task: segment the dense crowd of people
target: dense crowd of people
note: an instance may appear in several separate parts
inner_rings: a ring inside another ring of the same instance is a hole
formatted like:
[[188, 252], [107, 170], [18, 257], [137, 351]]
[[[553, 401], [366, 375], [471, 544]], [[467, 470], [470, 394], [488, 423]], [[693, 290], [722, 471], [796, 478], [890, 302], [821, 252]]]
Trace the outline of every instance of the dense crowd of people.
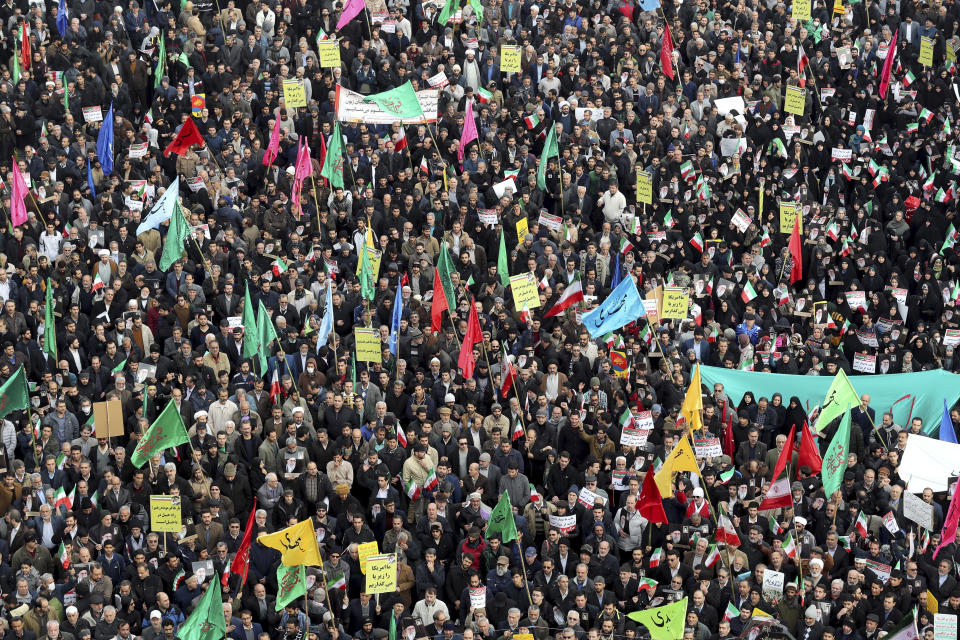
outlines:
[[[826, 496], [817, 468], [789, 459], [790, 507], [759, 511], [785, 446], [817, 420], [791, 391], [730, 397], [721, 384], [703, 386], [703, 437], [720, 439], [723, 451], [698, 457], [699, 473], [678, 473], [663, 504], [669, 523], [650, 523], [637, 506], [645, 481], [689, 435], [679, 414], [695, 365], [811, 376], [960, 371], [957, 203], [960, 5], [940, 0], [737, 2], [630, 0], [373, 0], [338, 28], [353, 0], [126, 2], [5, 0], [0, 6], [0, 162], [4, 231], [0, 236], [0, 382], [27, 375], [31, 407], [13, 411], [0, 401], [0, 582], [3, 640], [173, 640], [213, 581], [220, 581], [228, 636], [233, 640], [415, 640], [667, 640], [627, 614], [688, 598], [682, 640], [724, 640], [759, 629], [799, 640], [878, 640], [913, 615], [921, 637], [933, 640], [935, 613], [960, 613], [956, 543], [938, 547], [953, 491], [923, 491], [935, 519], [923, 530], [903, 514], [907, 479], [897, 473], [907, 440], [935, 433], [876, 413], [866, 396], [856, 410], [843, 486]], [[627, 277], [652, 301], [669, 285], [689, 294], [687, 319], [641, 318], [606, 336], [590, 335], [581, 318]], [[307, 568], [308, 595], [276, 609], [278, 553], [255, 538], [311, 519], [325, 562]], [[418, 123], [337, 122], [341, 92], [373, 96], [405, 85], [439, 94], [437, 111]], [[137, 466], [131, 459], [143, 433], [172, 402], [190, 438]], [[372, 542], [399, 560], [396, 593], [367, 595], [358, 546]], [[152, 529], [151, 495], [180, 497], [182, 530]], [[488, 530], [489, 514], [505, 493], [513, 509], [518, 539]], [[169, 188], [191, 229], [182, 247], [174, 220], [151, 221]], [[250, 520], [253, 534], [247, 576], [230, 570]], [[377, 330], [381, 354], [358, 356], [357, 328]], [[538, 287], [520, 309], [510, 278], [528, 274]], [[120, 401], [122, 427], [92, 417], [103, 401]], [[650, 427], [639, 442], [623, 432], [646, 411]], [[287, 106], [286, 82], [299, 81], [305, 106]], [[203, 142], [168, 150], [194, 124]], [[577, 285], [584, 300], [550, 314]], [[304, 147], [310, 178], [303, 180], [297, 157]], [[21, 176], [29, 192], [21, 204], [13, 195]], [[821, 454], [836, 426], [816, 434]], [[344, 153], [332, 176], [326, 154]], [[476, 346], [460, 351], [477, 321]]]

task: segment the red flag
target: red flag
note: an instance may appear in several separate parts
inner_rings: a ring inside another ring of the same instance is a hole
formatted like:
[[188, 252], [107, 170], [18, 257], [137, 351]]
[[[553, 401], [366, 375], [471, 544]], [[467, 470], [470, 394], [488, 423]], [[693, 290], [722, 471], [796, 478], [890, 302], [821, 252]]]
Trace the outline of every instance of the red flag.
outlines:
[[405, 129], [402, 125], [396, 140], [394, 148], [396, 152], [400, 152], [407, 147], [407, 139], [405, 133]]
[[226, 582], [230, 574], [239, 574], [241, 577], [240, 585], [236, 591], [239, 592], [243, 589], [247, 578], [249, 566], [249, 555], [251, 544], [253, 529], [257, 507], [257, 499], [254, 495], [252, 510], [250, 512], [242, 540], [239, 548], [230, 566], [221, 579], [224, 587], [226, 587]]
[[647, 519], [651, 524], [661, 523], [666, 524], [668, 520], [663, 507], [661, 495], [654, 479], [654, 474], [651, 467], [647, 472], [642, 487], [639, 499], [637, 503], [637, 507], [641, 515]]
[[950, 503], [941, 534], [941, 539], [940, 543], [935, 550], [933, 555], [934, 561], [940, 550], [945, 546], [953, 542], [956, 538], [958, 523], [960, 520], [960, 486], [955, 486], [953, 496]]
[[722, 449], [724, 454], [732, 457], [735, 452], [735, 440], [733, 430], [733, 411], [728, 408], [726, 401], [723, 405], [722, 421], [724, 425], [722, 441]]
[[804, 71], [809, 63], [809, 59], [804, 50], [802, 44], [798, 48], [798, 70], [799, 87], [805, 87], [805, 80]]
[[790, 486], [791, 483], [789, 478], [784, 477], [772, 483], [767, 490], [762, 501], [759, 506], [760, 511], [789, 507], [793, 504], [793, 500]]
[[674, 47], [668, 24], [664, 24], [664, 33], [660, 55], [660, 60], [663, 73], [673, 80], [675, 76], [673, 67], [672, 54]]
[[188, 150], [194, 144], [203, 145], [205, 142], [202, 136], [192, 118], [188, 118], [173, 140], [166, 148], [163, 153], [164, 157], [168, 157], [172, 153], [177, 155], [181, 155]]
[[802, 249], [799, 225], [800, 217], [798, 214], [795, 218], [794, 228], [789, 241], [788, 247], [793, 259], [793, 263], [790, 275], [790, 285], [797, 281], [802, 280], [802, 273], [803, 269], [802, 260]]
[[886, 96], [893, 64], [896, 54], [899, 29], [897, 29], [890, 44], [886, 58], [882, 69], [880, 81], [879, 94], [880, 100], [884, 100]]
[[781, 473], [786, 469], [786, 465], [792, 460], [794, 450], [795, 434], [795, 425], [792, 426], [785, 445], [778, 458], [771, 478], [775, 480], [780, 477]]
[[[325, 139], [323, 135], [319, 135], [320, 140], [319, 155], [318, 161], [320, 168], [324, 166], [325, 159], [327, 151]], [[321, 181], [326, 180], [321, 175]]]
[[515, 381], [517, 371], [516, 370], [512, 363], [506, 360], [506, 356], [505, 355], [501, 367], [506, 366], [506, 371], [502, 371], [501, 375], [502, 379], [501, 386], [501, 394], [503, 398], [506, 398]]
[[632, 22], [634, 13], [634, 7], [630, 5], [622, 4], [620, 5], [619, 10], [623, 16], [627, 18], [628, 20]]
[[275, 160], [279, 152], [280, 136], [281, 120], [278, 114], [275, 119], [275, 123], [270, 136], [269, 140], [262, 162], [263, 166], [270, 166]]
[[458, 364], [465, 379], [473, 376], [475, 365], [475, 361], [472, 352], [474, 345], [483, 340], [475, 305], [471, 300], [467, 329], [464, 335], [458, 360]]
[[442, 324], [442, 311], [449, 309], [446, 297], [444, 293], [441, 280], [438, 269], [435, 266], [435, 272], [432, 303], [431, 310], [431, 328], [433, 332], [437, 332], [441, 330]]
[[799, 450], [797, 471], [797, 477], [799, 480], [799, 467], [806, 466], [810, 468], [812, 474], [820, 473], [822, 469], [822, 460], [818, 450], [814, 442], [812, 435], [806, 422], [804, 422], [802, 429], [801, 441]]
[[23, 66], [26, 70], [30, 68], [31, 56], [31, 49], [29, 35], [27, 27], [25, 23], [21, 28], [21, 54]]

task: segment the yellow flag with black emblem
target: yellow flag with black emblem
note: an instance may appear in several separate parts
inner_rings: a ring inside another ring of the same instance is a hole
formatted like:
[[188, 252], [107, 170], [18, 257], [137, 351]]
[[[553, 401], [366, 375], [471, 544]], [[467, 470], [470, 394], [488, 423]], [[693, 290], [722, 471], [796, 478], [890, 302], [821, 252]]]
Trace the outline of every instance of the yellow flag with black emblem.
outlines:
[[305, 565], [320, 566], [322, 562], [315, 532], [310, 518], [272, 534], [260, 536], [256, 539], [260, 544], [281, 551], [281, 563], [289, 567], [294, 567], [298, 565]]
[[649, 631], [651, 640], [680, 640], [683, 636], [684, 627], [687, 609], [687, 597], [681, 600], [665, 606], [628, 613], [627, 617], [644, 625]]

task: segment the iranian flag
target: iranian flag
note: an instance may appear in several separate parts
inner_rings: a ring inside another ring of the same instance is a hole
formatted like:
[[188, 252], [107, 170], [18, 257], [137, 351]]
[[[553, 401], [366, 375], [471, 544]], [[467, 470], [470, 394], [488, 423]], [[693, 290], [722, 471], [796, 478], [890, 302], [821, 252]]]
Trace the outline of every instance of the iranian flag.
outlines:
[[934, 183], [936, 178], [936, 173], [935, 171], [923, 182], [922, 187], [923, 191], [932, 191], [934, 187]]
[[281, 398], [282, 390], [276, 366], [274, 367], [269, 390], [269, 396], [274, 406], [278, 406], [283, 403]]
[[531, 319], [531, 315], [529, 309], [528, 303], [524, 302], [523, 306], [520, 312], [520, 318], [523, 323], [529, 323]]
[[856, 530], [861, 537], [867, 537], [868, 533], [868, 521], [866, 515], [862, 511], [858, 513], [857, 519], [855, 523]]
[[585, 300], [581, 283], [578, 278], [567, 286], [560, 298], [544, 316], [546, 318], [553, 317], [561, 314], [567, 309], [577, 303]]
[[839, 237], [839, 224], [835, 221], [831, 221], [831, 222], [826, 229], [825, 233], [831, 240], [835, 242]]
[[505, 365], [507, 370], [501, 372], [502, 381], [501, 382], [501, 397], [506, 398], [515, 381], [516, 377], [517, 371], [511, 362], [508, 361], [505, 349], [504, 350], [501, 369]]
[[650, 578], [643, 577], [639, 579], [638, 584], [638, 593], [645, 591], [647, 591], [652, 594], [655, 592], [658, 585], [657, 581]]
[[92, 287], [92, 291], [96, 292], [104, 288], [104, 283], [100, 276], [97, 272], [93, 281]]
[[757, 297], [757, 293], [751, 282], [747, 281], [741, 293], [741, 299], [746, 303], [750, 302]]
[[482, 87], [477, 89], [476, 95], [477, 99], [480, 103], [488, 103], [492, 101], [492, 93]]
[[793, 532], [791, 530], [781, 544], [782, 551], [790, 558], [795, 558], [797, 554], [797, 547], [796, 542], [793, 536]]
[[62, 470], [67, 458], [66, 454], [60, 453], [56, 459], [56, 465], [58, 470]]
[[659, 566], [662, 556], [662, 548], [659, 547], [653, 551], [649, 558], [649, 568], [655, 568]]
[[729, 601], [723, 616], [723, 621], [727, 621], [731, 620], [739, 615], [739, 611], [737, 607], [731, 602]]
[[792, 505], [792, 498], [789, 478], [784, 477], [770, 485], [764, 498], [759, 507], [760, 511], [788, 507]]
[[542, 497], [536, 489], [533, 483], [528, 483], [530, 490], [530, 501], [533, 503], [537, 503], [542, 501]]
[[523, 429], [522, 425], [519, 420], [515, 424], [512, 431], [511, 440], [515, 442], [517, 440], [525, 435]]
[[423, 156], [420, 161], [419, 170], [421, 174], [424, 173], [428, 172], [429, 168], [427, 160], [425, 156]]
[[396, 432], [398, 444], [405, 449], [406, 449], [408, 441], [405, 433], [403, 429], [397, 426]]
[[899, 625], [896, 630], [889, 632], [884, 638], [884, 640], [916, 640], [920, 637], [916, 625], [916, 611], [915, 608], [901, 619]]
[[771, 243], [771, 239], [767, 228], [764, 226], [762, 235], [760, 241], [760, 245], [762, 249]]
[[272, 264], [272, 272], [274, 276], [278, 276], [282, 274], [288, 270], [288, 266], [282, 259], [278, 257]]
[[920, 535], [918, 551], [922, 554], [926, 552], [930, 542], [930, 534], [928, 530], [922, 528], [922, 532]]
[[66, 550], [64, 542], [61, 542], [57, 554], [57, 556], [61, 564], [64, 569], [68, 569], [70, 565], [70, 560], [69, 555]]
[[72, 510], [73, 504], [73, 495], [75, 495], [76, 487], [72, 495], [67, 495], [63, 487], [62, 486], [55, 491], [55, 502], [54, 506], [56, 510], [62, 505], [68, 511]]
[[702, 236], [699, 230], [693, 237], [689, 243], [701, 253], [703, 252], [704, 244]]
[[914, 82], [916, 78], [912, 71], [908, 70], [902, 79], [902, 83], [905, 88], [910, 86]]
[[625, 429], [632, 426], [634, 419], [633, 415], [629, 408], [626, 408], [622, 414], [619, 419], [619, 422], [621, 430]]
[[710, 546], [710, 548], [704, 563], [708, 567], [713, 567], [717, 563], [720, 558], [720, 553], [718, 549], [716, 544]]
[[401, 126], [400, 130], [394, 144], [395, 151], [398, 152], [402, 151], [403, 149], [407, 147], [407, 138], [405, 132], [405, 128]]
[[715, 538], [718, 542], [724, 542], [730, 545], [740, 545], [740, 540], [735, 528], [727, 513], [721, 502], [719, 515], [717, 519], [717, 528]]
[[538, 125], [540, 121], [538, 117], [534, 114], [524, 117], [524, 122], [529, 129], [533, 129]]
[[633, 250], [634, 246], [629, 240], [626, 236], [622, 236], [620, 241], [619, 248], [619, 253], [625, 254]]
[[925, 121], [928, 125], [934, 116], [934, 113], [925, 108], [922, 108], [920, 113], [919, 118]]
[[732, 468], [720, 474], [719, 474], [718, 478], [721, 485], [727, 484], [734, 476], [736, 472], [735, 469]]
[[329, 584], [332, 589], [346, 590], [346, 582], [344, 573], [341, 571], [340, 573], [333, 577]]
[[773, 535], [779, 535], [783, 530], [776, 518], [771, 514], [768, 519], [768, 527]]
[[672, 209], [665, 214], [664, 219], [664, 226], [671, 230], [675, 223], [672, 214]]
[[919, 123], [917, 122], [911, 122], [913, 123], [908, 123], [906, 126], [906, 132], [909, 133], [915, 133], [918, 131], [919, 127]]
[[690, 160], [688, 160], [682, 164], [680, 168], [681, 174], [681, 178], [688, 182], [695, 177], [695, 170], [693, 164]]
[[436, 488], [439, 484], [435, 469], [431, 469], [424, 484], [423, 490], [430, 491]]
[[648, 346], [653, 343], [653, 332], [651, 327], [648, 322], [641, 331], [640, 337], [644, 342]]
[[416, 482], [411, 478], [407, 484], [405, 488], [406, 494], [411, 501], [417, 500], [420, 496], [420, 489]]
[[958, 233], [952, 222], [950, 223], [946, 235], [945, 240], [940, 250], [941, 255], [945, 250], [952, 248], [956, 244], [958, 237]]

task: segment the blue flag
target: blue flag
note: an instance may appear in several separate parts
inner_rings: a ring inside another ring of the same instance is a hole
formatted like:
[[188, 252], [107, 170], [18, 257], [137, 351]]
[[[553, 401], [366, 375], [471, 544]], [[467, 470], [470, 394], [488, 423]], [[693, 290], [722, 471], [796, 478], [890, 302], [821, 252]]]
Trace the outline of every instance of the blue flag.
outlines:
[[957, 444], [956, 436], [946, 399], [943, 402], [944, 406], [939, 435], [939, 439], [942, 441]]
[[87, 181], [90, 192], [91, 197], [94, 198], [96, 197], [95, 187], [92, 174], [92, 163], [88, 161], [87, 166]]
[[172, 217], [176, 201], [179, 191], [179, 176], [177, 176], [161, 196], [154, 204], [148, 215], [144, 219], [137, 229], [136, 234], [139, 235], [144, 232], [158, 227], [163, 222], [168, 220]]
[[653, 11], [661, 7], [661, 3], [657, 0], [639, 0], [639, 4], [642, 10], [646, 12]]
[[65, 0], [59, 0], [58, 11], [56, 22], [57, 29], [61, 37], [65, 36], [67, 31], [69, 22], [68, 11]]
[[615, 263], [611, 279], [611, 289], [615, 289], [620, 284], [621, 280], [620, 257], [620, 252], [616, 251]]
[[640, 317], [645, 316], [643, 302], [638, 292], [633, 278], [628, 276], [623, 278], [621, 282], [599, 306], [583, 316], [583, 323], [591, 336], [595, 338], [621, 328]]
[[334, 311], [332, 299], [332, 282], [328, 277], [325, 298], [325, 310], [318, 329], [317, 352], [319, 353], [320, 348], [326, 344], [333, 329], [333, 321]]
[[113, 167], [114, 128], [113, 105], [112, 103], [103, 121], [98, 135], [97, 144], [97, 154], [105, 175], [112, 174]]
[[395, 356], [398, 356], [398, 344], [400, 327], [400, 323], [403, 311], [402, 286], [398, 277], [398, 285], [395, 297], [392, 317], [391, 330], [389, 342], [389, 352]]

